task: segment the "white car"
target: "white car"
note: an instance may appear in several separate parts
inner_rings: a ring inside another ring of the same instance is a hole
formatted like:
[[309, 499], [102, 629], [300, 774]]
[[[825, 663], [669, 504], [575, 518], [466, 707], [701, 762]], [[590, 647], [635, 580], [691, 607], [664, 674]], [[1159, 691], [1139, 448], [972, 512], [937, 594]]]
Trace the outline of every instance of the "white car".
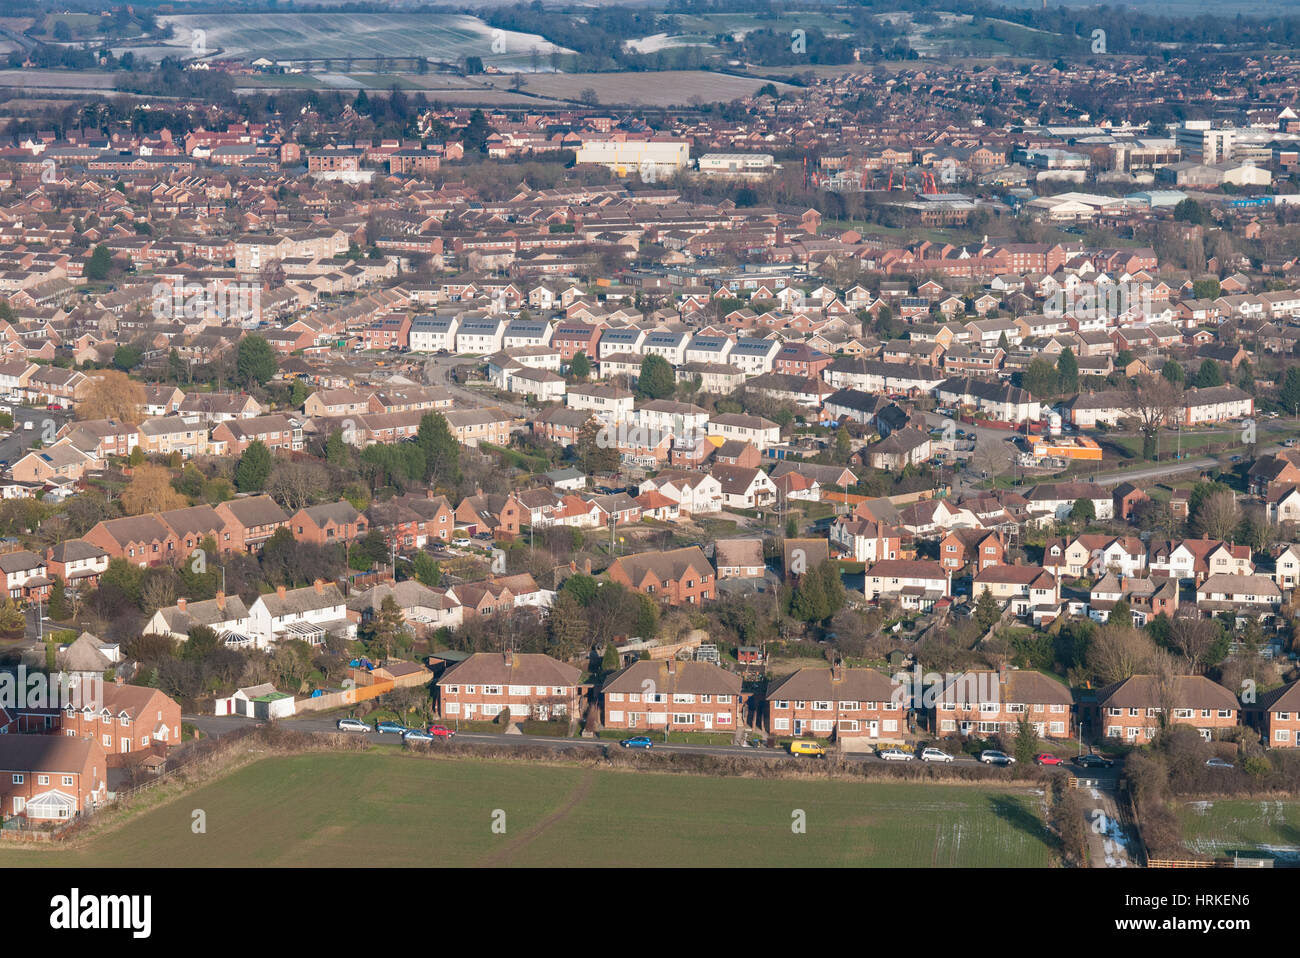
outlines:
[[931, 762], [950, 763], [954, 761], [952, 755], [937, 748], [931, 747], [926, 747], [922, 752], [920, 757], [923, 762]]
[[911, 753], [896, 748], [881, 749], [877, 752], [881, 759], [887, 761], [907, 761], [914, 760], [915, 756]]
[[472, 544], [471, 540], [467, 537], [459, 537], [452, 539], [451, 543], [454, 547], [461, 548], [469, 548]]

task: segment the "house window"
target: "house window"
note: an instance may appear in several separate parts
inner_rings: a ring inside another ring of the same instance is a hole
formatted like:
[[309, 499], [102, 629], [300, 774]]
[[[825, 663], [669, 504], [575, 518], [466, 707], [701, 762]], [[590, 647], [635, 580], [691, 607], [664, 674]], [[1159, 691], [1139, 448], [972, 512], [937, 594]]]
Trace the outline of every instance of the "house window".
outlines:
[[73, 786], [74, 782], [73, 776], [67, 775], [62, 776], [62, 786]]
[[23, 774], [13, 774], [13, 784], [23, 784], [25, 779]]

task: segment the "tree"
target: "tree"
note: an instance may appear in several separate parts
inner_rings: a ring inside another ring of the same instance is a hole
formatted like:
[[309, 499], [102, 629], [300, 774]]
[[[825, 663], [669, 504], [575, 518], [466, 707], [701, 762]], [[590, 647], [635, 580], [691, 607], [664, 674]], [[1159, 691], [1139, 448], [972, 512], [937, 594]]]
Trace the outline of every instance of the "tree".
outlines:
[[1288, 368], [1283, 385], [1279, 393], [1278, 402], [1285, 410], [1293, 415], [1300, 413], [1300, 366], [1293, 365]]
[[641, 398], [650, 400], [671, 398], [675, 394], [676, 383], [672, 367], [663, 357], [652, 354], [645, 357], [641, 366], [637, 384], [637, 391]]
[[76, 405], [76, 416], [82, 420], [110, 419], [133, 425], [141, 421], [146, 398], [144, 386], [128, 377], [126, 373], [116, 370], [102, 370], [88, 376], [88, 383], [82, 398]]
[[318, 462], [310, 459], [297, 460], [281, 459], [275, 463], [265, 484], [265, 491], [291, 513], [312, 504], [318, 494], [327, 487], [329, 480], [329, 471]]
[[618, 467], [620, 456], [615, 443], [609, 441], [598, 421], [593, 417], [586, 422], [580, 430], [575, 445], [579, 466], [586, 474], [606, 473], [615, 471]]
[[1217, 620], [1186, 616], [1177, 616], [1171, 624], [1168, 643], [1185, 657], [1192, 672], [1198, 674], [1222, 661], [1229, 651], [1229, 639], [1222, 625]]
[[1220, 489], [1211, 493], [1198, 503], [1198, 508], [1191, 516], [1191, 528], [1197, 533], [1215, 539], [1228, 539], [1233, 536], [1241, 520], [1240, 508], [1235, 494], [1230, 489]]
[[389, 594], [385, 596], [378, 611], [362, 629], [362, 640], [371, 656], [382, 659], [388, 658], [407, 629], [403, 613], [393, 595]]
[[254, 440], [245, 450], [237, 465], [234, 478], [237, 489], [241, 492], [259, 492], [263, 490], [272, 470], [272, 458], [269, 450], [261, 440]]
[[49, 598], [48, 609], [50, 619], [57, 622], [65, 620], [69, 614], [66, 598], [66, 592], [62, 577], [54, 576]]
[[247, 386], [255, 385], [264, 386], [276, 374], [278, 367], [274, 351], [266, 339], [254, 334], [248, 334], [240, 340], [237, 352], [236, 369], [239, 380]]
[[988, 631], [1001, 617], [1003, 610], [986, 585], [977, 599], [973, 617], [982, 634]]
[[1027, 714], [1021, 716], [1017, 722], [1014, 750], [1017, 762], [1023, 766], [1031, 764], [1038, 749], [1039, 738], [1034, 724]]
[[1134, 628], [1131, 623], [1117, 623], [1112, 621], [1094, 631], [1087, 652], [1087, 664], [1096, 678], [1104, 684], [1111, 684], [1149, 670], [1155, 661], [1156, 649], [1154, 642], [1146, 632]]
[[1182, 365], [1174, 360], [1169, 360], [1163, 366], [1161, 370], [1161, 375], [1170, 382], [1180, 386], [1184, 385], [1185, 379], [1185, 374]]
[[591, 364], [585, 352], [579, 351], [570, 359], [569, 371], [572, 378], [579, 381], [585, 381], [591, 374]]
[[1033, 360], [1022, 374], [1022, 386], [1036, 398], [1043, 398], [1051, 396], [1057, 393], [1059, 384], [1057, 369], [1046, 359], [1040, 357]]
[[128, 371], [139, 365], [143, 357], [143, 351], [137, 346], [130, 344], [124, 344], [118, 346], [114, 352], [112, 360], [113, 367], [124, 372]]
[[1074, 503], [1068, 516], [1072, 520], [1086, 523], [1095, 520], [1096, 516], [1096, 508], [1091, 498], [1079, 498]]
[[1071, 347], [1066, 347], [1059, 356], [1056, 369], [1058, 380], [1058, 388], [1061, 393], [1067, 395], [1077, 393], [1079, 388], [1079, 369], [1077, 361]]
[[460, 445], [450, 428], [445, 417], [438, 413], [429, 412], [421, 417], [414, 444], [423, 452], [425, 464], [424, 479], [433, 487], [451, 486], [461, 481], [460, 456]]
[[1156, 376], [1144, 373], [1131, 380], [1125, 389], [1123, 402], [1125, 410], [1139, 420], [1139, 430], [1144, 438], [1144, 458], [1154, 458], [1156, 438], [1161, 427], [1176, 420], [1182, 407], [1183, 393], [1181, 386], [1162, 375]]
[[413, 577], [420, 583], [431, 588], [439, 586], [441, 581], [441, 568], [438, 562], [427, 552], [421, 551], [415, 555], [412, 564]]
[[621, 665], [620, 656], [617, 647], [614, 642], [611, 641], [606, 644], [602, 658], [601, 667], [602, 672], [606, 675], [611, 674], [619, 669]]
[[1178, 203], [1174, 208], [1173, 214], [1175, 221], [1197, 224], [1205, 223], [1205, 214], [1203, 209], [1197, 201], [1188, 198]]
[[1212, 388], [1225, 384], [1220, 365], [1212, 359], [1206, 358], [1201, 364], [1194, 381], [1194, 385], [1198, 388]]
[[83, 270], [83, 274], [87, 280], [102, 281], [108, 277], [113, 265], [111, 253], [106, 246], [98, 245], [93, 251]]
[[1108, 621], [1112, 621], [1118, 624], [1128, 625], [1133, 623], [1131, 604], [1125, 599], [1121, 598], [1114, 605], [1108, 618]]
[[570, 659], [582, 650], [589, 630], [585, 613], [581, 604], [572, 593], [561, 592], [554, 600], [547, 619], [548, 653], [562, 661]]
[[171, 471], [160, 465], [145, 464], [136, 468], [129, 483], [121, 494], [122, 507], [128, 515], [140, 515], [187, 507], [187, 500], [171, 486]]

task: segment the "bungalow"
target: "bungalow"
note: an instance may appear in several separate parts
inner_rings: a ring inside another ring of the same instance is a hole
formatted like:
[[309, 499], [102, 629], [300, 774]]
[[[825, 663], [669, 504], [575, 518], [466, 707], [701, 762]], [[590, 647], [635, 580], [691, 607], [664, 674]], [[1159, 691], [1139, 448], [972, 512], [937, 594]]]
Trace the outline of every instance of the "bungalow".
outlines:
[[733, 578], [755, 578], [763, 576], [766, 570], [762, 540], [757, 538], [740, 538], [738, 539], [720, 539], [715, 542], [715, 562], [718, 580]]

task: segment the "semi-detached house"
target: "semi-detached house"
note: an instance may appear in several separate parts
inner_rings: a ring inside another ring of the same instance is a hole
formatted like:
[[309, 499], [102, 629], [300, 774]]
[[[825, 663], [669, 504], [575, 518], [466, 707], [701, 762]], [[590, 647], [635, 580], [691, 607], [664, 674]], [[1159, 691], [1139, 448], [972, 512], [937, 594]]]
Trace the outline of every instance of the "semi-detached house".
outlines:
[[648, 731], [731, 731], [743, 726], [745, 697], [740, 677], [708, 662], [681, 661], [671, 658], [666, 660], [643, 660], [635, 662], [611, 676], [602, 687], [602, 722], [609, 729]]
[[767, 729], [771, 735], [844, 739], [862, 739], [872, 742], [901, 742], [906, 728], [906, 709], [896, 685], [887, 677], [871, 669], [845, 668], [842, 664], [829, 668], [807, 668], [801, 669], [772, 685], [766, 693]]

